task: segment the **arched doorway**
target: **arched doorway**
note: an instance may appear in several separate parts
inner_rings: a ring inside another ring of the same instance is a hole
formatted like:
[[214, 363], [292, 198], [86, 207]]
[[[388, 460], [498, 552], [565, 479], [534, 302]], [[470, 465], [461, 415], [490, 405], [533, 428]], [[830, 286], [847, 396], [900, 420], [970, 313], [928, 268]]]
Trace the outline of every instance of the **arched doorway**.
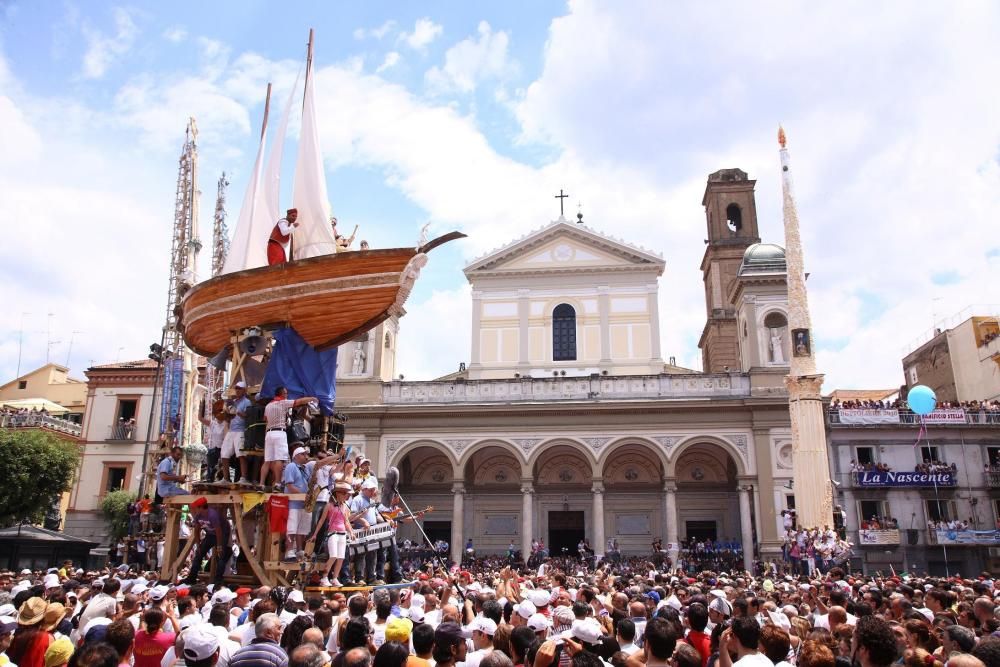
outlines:
[[521, 547], [521, 515], [522, 507], [521, 484], [521, 464], [514, 454], [503, 446], [486, 444], [475, 449], [468, 456], [462, 469], [465, 486], [465, 522], [463, 534], [463, 543], [471, 538], [477, 555], [505, 553], [512, 542], [519, 551]]
[[674, 478], [676, 483], [677, 533], [680, 543], [680, 558], [690, 570], [712, 569], [716, 571], [738, 567], [742, 569], [744, 563], [743, 552], [745, 545], [744, 522], [751, 519], [743, 516], [738, 487], [739, 467], [729, 451], [720, 445], [712, 442], [697, 442], [685, 448], [674, 464]]
[[664, 466], [659, 454], [651, 445], [640, 442], [625, 442], [607, 451], [603, 457], [602, 468], [604, 524], [605, 554], [608, 550], [607, 542], [613, 540], [617, 542], [618, 550], [624, 555], [651, 554], [653, 540], [658, 537], [664, 538], [663, 490]]
[[535, 536], [543, 542], [553, 556], [577, 554], [577, 544], [592, 533], [588, 528], [593, 525], [592, 504], [593, 464], [578, 447], [566, 444], [554, 444], [547, 447], [535, 461], [533, 471], [537, 518]]
[[[422, 525], [425, 532], [432, 542], [439, 540], [451, 541], [454, 471], [454, 464], [444, 449], [432, 444], [416, 446], [406, 451], [398, 464], [400, 475], [399, 492], [414, 512], [432, 506], [433, 511], [425, 515]], [[407, 538], [421, 547], [426, 546], [422, 535], [413, 522], [404, 522], [397, 527], [397, 541], [402, 544]]]

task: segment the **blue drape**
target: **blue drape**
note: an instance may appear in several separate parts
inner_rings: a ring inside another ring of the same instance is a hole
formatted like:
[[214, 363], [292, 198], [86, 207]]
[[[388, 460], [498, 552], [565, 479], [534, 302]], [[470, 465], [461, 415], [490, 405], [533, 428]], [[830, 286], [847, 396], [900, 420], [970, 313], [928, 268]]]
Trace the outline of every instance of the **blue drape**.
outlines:
[[307, 343], [290, 326], [276, 331], [272, 334], [275, 341], [260, 393], [264, 397], [272, 397], [276, 388], [282, 385], [288, 389], [288, 397], [294, 399], [306, 396], [314, 396], [318, 399], [322, 414], [332, 415], [335, 396], [335, 381], [337, 361], [337, 347], [319, 353]]

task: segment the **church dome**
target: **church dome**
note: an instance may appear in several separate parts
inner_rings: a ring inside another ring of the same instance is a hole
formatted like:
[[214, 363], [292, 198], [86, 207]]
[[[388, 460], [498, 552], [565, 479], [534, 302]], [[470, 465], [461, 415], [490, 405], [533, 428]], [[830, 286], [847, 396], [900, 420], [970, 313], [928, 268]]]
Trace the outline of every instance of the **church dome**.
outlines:
[[775, 244], [763, 243], [757, 243], [748, 247], [744, 254], [740, 269], [738, 274], [755, 273], [765, 273], [786, 272], [786, 260], [784, 248]]

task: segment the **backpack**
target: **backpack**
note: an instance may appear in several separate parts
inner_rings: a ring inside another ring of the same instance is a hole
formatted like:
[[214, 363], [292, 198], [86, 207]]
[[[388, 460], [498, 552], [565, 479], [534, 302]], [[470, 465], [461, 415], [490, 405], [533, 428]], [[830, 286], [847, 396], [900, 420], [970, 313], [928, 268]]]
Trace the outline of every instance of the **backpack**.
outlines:
[[264, 441], [267, 428], [264, 416], [264, 408], [256, 404], [253, 404], [245, 410], [245, 420], [244, 449], [264, 450]]

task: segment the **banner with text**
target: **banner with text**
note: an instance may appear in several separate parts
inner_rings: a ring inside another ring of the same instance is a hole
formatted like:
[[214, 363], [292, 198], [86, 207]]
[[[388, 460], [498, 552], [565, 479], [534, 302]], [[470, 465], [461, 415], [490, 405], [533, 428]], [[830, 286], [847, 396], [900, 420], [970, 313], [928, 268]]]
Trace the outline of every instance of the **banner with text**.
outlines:
[[952, 472], [929, 473], [914, 472], [878, 471], [864, 471], [855, 473], [857, 486], [886, 487], [884, 486], [903, 487], [953, 486], [957, 485], [955, 476]]
[[859, 542], [863, 545], [897, 545], [901, 543], [899, 529], [889, 529], [869, 530], [863, 529], [859, 531]]
[[847, 424], [899, 424], [899, 412], [895, 409], [839, 409], [840, 423]]
[[924, 422], [928, 424], [964, 424], [966, 421], [965, 411], [962, 409], [940, 409], [932, 412], [924, 417]]
[[956, 545], [1000, 545], [1000, 531], [996, 530], [988, 531], [958, 530], [939, 529], [932, 532], [935, 534], [937, 544]]

